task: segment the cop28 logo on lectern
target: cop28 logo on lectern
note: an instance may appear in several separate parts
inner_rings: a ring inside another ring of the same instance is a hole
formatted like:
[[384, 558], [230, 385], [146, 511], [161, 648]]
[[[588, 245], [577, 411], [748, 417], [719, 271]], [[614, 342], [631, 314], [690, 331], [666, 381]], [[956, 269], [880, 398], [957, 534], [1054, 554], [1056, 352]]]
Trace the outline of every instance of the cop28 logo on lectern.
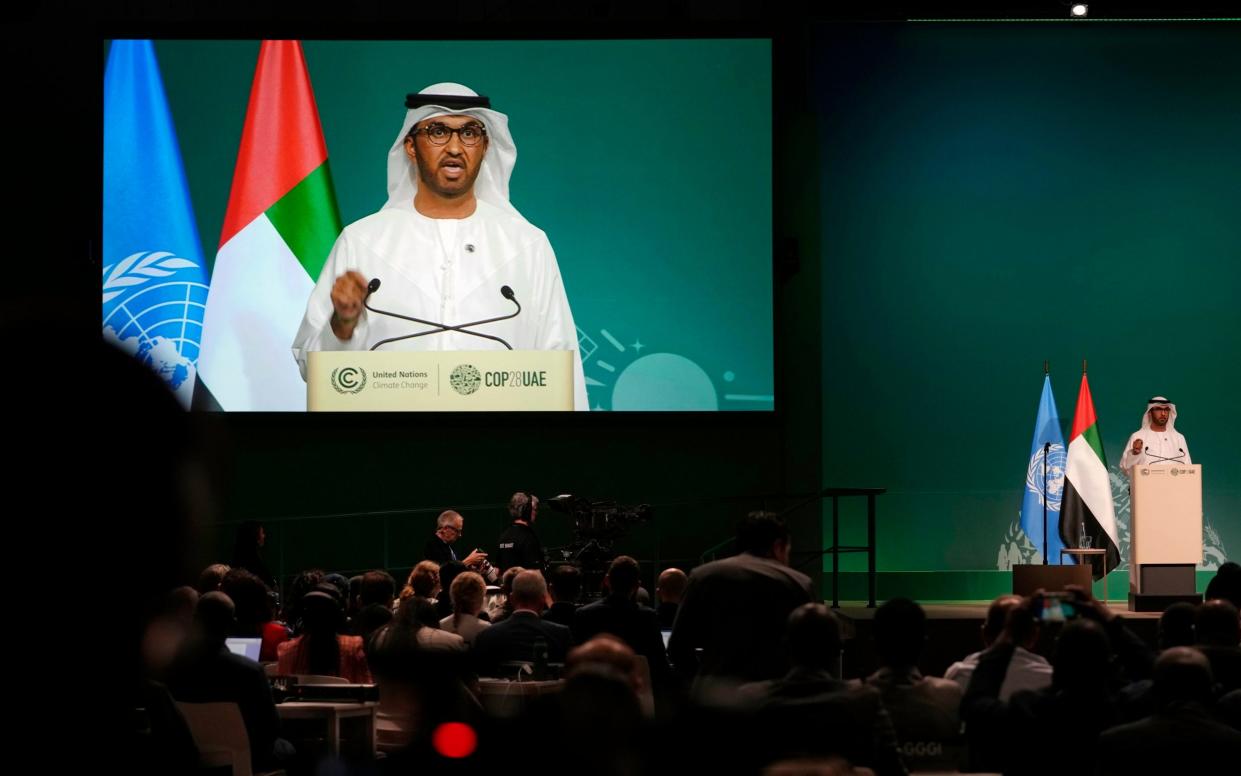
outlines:
[[454, 368], [450, 375], [450, 384], [455, 391], [462, 395], [469, 395], [475, 393], [481, 385], [481, 374], [477, 368], [469, 364], [463, 364]]
[[367, 378], [365, 370], [357, 367], [339, 367], [332, 370], [330, 377], [331, 386], [340, 394], [357, 394], [366, 386]]

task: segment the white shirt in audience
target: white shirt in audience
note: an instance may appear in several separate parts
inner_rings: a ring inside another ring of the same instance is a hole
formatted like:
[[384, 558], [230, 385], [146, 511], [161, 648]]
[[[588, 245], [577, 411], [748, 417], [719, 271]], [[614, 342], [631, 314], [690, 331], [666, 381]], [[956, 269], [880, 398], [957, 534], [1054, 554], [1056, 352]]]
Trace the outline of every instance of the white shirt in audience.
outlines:
[[[1016, 692], [1022, 690], [1038, 690], [1050, 686], [1052, 679], [1052, 667], [1046, 659], [1021, 647], [1016, 647], [1000, 691], [1000, 700], [1007, 701]], [[968, 688], [969, 682], [982, 654], [981, 650], [950, 666], [945, 673], [944, 678], [957, 682], [964, 690]]]

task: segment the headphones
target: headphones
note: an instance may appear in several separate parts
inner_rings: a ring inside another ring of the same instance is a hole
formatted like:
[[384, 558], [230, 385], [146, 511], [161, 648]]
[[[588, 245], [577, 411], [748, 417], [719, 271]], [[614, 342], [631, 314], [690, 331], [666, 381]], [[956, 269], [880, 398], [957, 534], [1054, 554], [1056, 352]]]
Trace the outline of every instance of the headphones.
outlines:
[[527, 500], [521, 509], [520, 515], [520, 519], [524, 521], [528, 524], [531, 523], [534, 510], [534, 496], [532, 492], [528, 491], [523, 494], [527, 496]]

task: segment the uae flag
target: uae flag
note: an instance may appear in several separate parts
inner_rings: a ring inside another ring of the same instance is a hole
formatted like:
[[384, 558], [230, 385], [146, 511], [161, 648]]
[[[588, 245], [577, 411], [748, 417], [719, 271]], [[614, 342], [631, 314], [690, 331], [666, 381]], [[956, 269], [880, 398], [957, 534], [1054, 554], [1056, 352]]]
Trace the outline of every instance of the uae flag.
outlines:
[[1065, 547], [1079, 547], [1083, 530], [1092, 540], [1091, 547], [1107, 550], [1106, 556], [1092, 556], [1093, 576], [1097, 581], [1119, 564], [1119, 539], [1109, 476], [1095, 412], [1086, 376], [1083, 372], [1069, 446], [1060, 516], [1060, 533]]
[[306, 389], [291, 348], [314, 284], [341, 228], [322, 130], [300, 41], [264, 41], [261, 46], [204, 318], [199, 375], [211, 397], [196, 397], [196, 405], [230, 410], [305, 410]]

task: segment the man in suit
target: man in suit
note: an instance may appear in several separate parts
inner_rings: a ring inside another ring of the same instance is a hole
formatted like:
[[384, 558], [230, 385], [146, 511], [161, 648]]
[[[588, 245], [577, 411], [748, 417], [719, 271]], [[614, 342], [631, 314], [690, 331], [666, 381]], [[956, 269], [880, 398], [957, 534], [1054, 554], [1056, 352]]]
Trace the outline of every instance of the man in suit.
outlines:
[[1187, 647], [1173, 647], [1163, 652], [1157, 660], [1154, 668], [1153, 689], [1157, 709], [1154, 714], [1136, 722], [1105, 730], [1099, 737], [1100, 769], [1103, 774], [1169, 773], [1210, 772], [1229, 762], [1241, 762], [1241, 733], [1213, 719], [1209, 710], [1213, 699], [1213, 680], [1210, 663], [1200, 651]]
[[1214, 679], [1221, 694], [1241, 688], [1241, 620], [1236, 607], [1225, 599], [1207, 600], [1198, 606], [1195, 615], [1196, 647], [1209, 661]]
[[645, 657], [649, 665], [653, 686], [664, 689], [671, 674], [655, 610], [637, 603], [636, 596], [640, 581], [640, 566], [633, 557], [622, 555], [613, 560], [605, 578], [605, 585], [610, 593], [604, 599], [580, 608], [574, 617], [572, 630], [576, 643], [584, 643], [601, 633], [610, 633], [621, 639], [637, 654]]
[[233, 654], [225, 644], [226, 637], [235, 620], [233, 602], [223, 592], [208, 592], [200, 598], [195, 611], [196, 636], [179, 654], [170, 672], [168, 688], [175, 701], [196, 703], [231, 702], [238, 704], [249, 739], [253, 769], [268, 770], [292, 755], [292, 746], [286, 741], [277, 739], [279, 720], [268, 680], [260, 664], [241, 655]]
[[578, 609], [577, 601], [580, 596], [582, 585], [582, 575], [580, 569], [568, 564], [561, 564], [550, 569], [548, 577], [550, 594], [553, 602], [542, 616], [546, 620], [572, 628], [573, 619]]
[[844, 757], [853, 765], [868, 767], [879, 776], [903, 775], [906, 771], [899, 752], [895, 730], [877, 689], [865, 685], [847, 684], [839, 678], [842, 649], [839, 621], [824, 604], [809, 603], [796, 608], [789, 617], [785, 634], [791, 670], [779, 679], [751, 683], [740, 686], [735, 694], [743, 706], [755, 708], [759, 733], [754, 737], [763, 743], [769, 759]]
[[661, 630], [671, 630], [680, 601], [688, 582], [688, 576], [681, 570], [677, 568], [669, 568], [662, 571], [657, 580], [656, 591], [658, 602], [657, 611]]
[[[786, 620], [794, 609], [813, 600], [810, 577], [787, 566], [792, 542], [783, 519], [771, 512], [751, 512], [740, 524], [737, 535], [738, 555], [702, 565], [692, 571], [669, 640], [668, 655], [678, 672], [703, 678], [712, 677], [741, 682], [773, 679], [784, 673], [786, 667], [782, 641]], [[701, 659], [696, 658], [696, 650], [701, 650]]]
[[478, 673], [483, 676], [506, 676], [513, 672], [502, 664], [521, 661], [537, 664], [543, 662], [545, 654], [547, 663], [563, 663], [573, 640], [568, 627], [544, 620], [540, 616], [547, 603], [547, 585], [539, 571], [527, 570], [516, 574], [509, 599], [513, 606], [513, 613], [507, 618], [478, 633], [474, 643], [474, 655]]
[[864, 680], [867, 685], [879, 690], [885, 707], [890, 715], [907, 764], [917, 770], [956, 770], [963, 750], [958, 710], [963, 696], [963, 689], [955, 681], [922, 675], [917, 665], [927, 640], [925, 612], [917, 602], [904, 598], [894, 598], [885, 602], [876, 612], [872, 621], [875, 646], [880, 668]]

